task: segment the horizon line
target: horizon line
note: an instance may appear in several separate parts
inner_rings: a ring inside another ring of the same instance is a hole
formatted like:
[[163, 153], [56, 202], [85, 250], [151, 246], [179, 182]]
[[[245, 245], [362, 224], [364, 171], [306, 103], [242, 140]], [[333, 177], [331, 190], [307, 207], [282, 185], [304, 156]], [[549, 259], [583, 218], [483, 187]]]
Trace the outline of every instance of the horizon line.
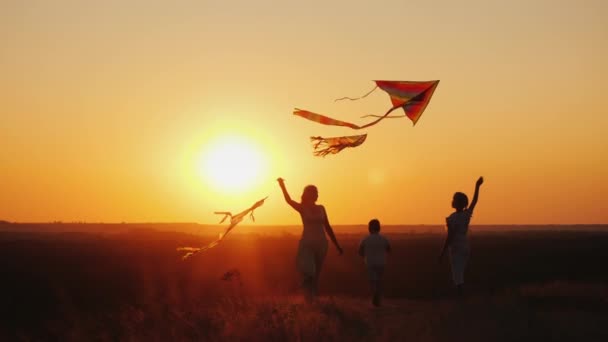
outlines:
[[[77, 224], [84, 225], [166, 225], [187, 225], [210, 226], [226, 226], [229, 224], [215, 223], [181, 222], [112, 222], [72, 221], [56, 221], [36, 222], [14, 221], [0, 220], [0, 224], [28, 225], [26, 224], [37, 225], [62, 224], [69, 225]], [[599, 226], [608, 225], [608, 223], [486, 223], [482, 224], [471, 224], [471, 226]], [[300, 227], [302, 224], [265, 224], [243, 223], [238, 226], [245, 227], [263, 226], [268, 227]], [[381, 225], [387, 227], [402, 226], [445, 226], [444, 224], [430, 223], [398, 223], [394, 224], [383, 224]], [[367, 226], [367, 223], [348, 223], [344, 224], [332, 224], [332, 227], [349, 226]]]

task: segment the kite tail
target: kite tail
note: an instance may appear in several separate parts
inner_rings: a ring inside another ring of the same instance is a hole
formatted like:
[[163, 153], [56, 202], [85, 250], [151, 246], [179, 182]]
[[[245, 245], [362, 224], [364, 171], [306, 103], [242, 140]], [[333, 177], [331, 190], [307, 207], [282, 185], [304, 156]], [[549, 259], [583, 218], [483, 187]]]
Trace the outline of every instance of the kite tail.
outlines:
[[196, 253], [194, 252], [189, 252], [185, 254], [182, 258], [182, 260], [186, 260], [193, 256]]
[[182, 257], [182, 260], [185, 260], [191, 257], [195, 254], [199, 252], [200, 252], [201, 248], [187, 247], [179, 247], [178, 246], [177, 251], [184, 251], [188, 252]]
[[376, 90], [378, 88], [377, 84], [372, 90], [365, 94], [359, 97], [353, 98], [349, 97], [345, 97], [339, 98], [334, 100], [334, 102], [345, 100], [355, 101], [366, 97]]
[[220, 224], [224, 222], [225, 222], [226, 219], [230, 217], [232, 220], [232, 216], [231, 212], [214, 212], [214, 214], [220, 215], [224, 215], [224, 216], [220, 222], [219, 222]]
[[251, 210], [249, 216], [252, 221], [255, 222], [254, 212], [256, 208], [260, 207], [268, 197], [268, 196], [263, 199], [255, 203], [251, 208]]
[[190, 258], [196, 254], [206, 251], [216, 246], [220, 243], [223, 238], [222, 234], [219, 239], [212, 242], [205, 246], [201, 247], [178, 247], [176, 251], [187, 252], [182, 258], [182, 260], [186, 260]]
[[329, 154], [336, 154], [346, 148], [351, 147], [355, 147], [361, 145], [365, 141], [367, 134], [363, 135], [342, 137], [336, 137], [324, 138], [319, 136], [310, 138], [313, 145], [314, 153], [313, 151], [314, 156], [319, 156], [324, 157]]
[[218, 239], [207, 244], [207, 245], [200, 247], [178, 247], [177, 250], [179, 252], [187, 252], [182, 258], [182, 260], [186, 260], [190, 258], [197, 253], [204, 252], [220, 244], [229, 232], [249, 214], [251, 219], [255, 221], [253, 213], [255, 209], [261, 206], [268, 197], [265, 198], [257, 202], [250, 208], [236, 215], [233, 215], [229, 212], [214, 212], [215, 214], [224, 215], [224, 216], [220, 223], [224, 222], [229, 216], [231, 220], [230, 225], [223, 233], [220, 233]]

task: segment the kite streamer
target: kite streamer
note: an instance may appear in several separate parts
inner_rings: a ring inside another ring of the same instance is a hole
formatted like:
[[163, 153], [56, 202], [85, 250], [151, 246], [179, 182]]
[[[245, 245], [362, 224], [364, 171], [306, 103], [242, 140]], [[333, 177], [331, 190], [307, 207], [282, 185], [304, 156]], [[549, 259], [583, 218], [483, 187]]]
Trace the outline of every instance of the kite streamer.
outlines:
[[203, 252], [216, 246], [223, 240], [230, 231], [248, 215], [252, 221], [255, 221], [254, 215], [254, 210], [263, 205], [265, 200], [269, 197], [265, 197], [257, 202], [249, 208], [236, 215], [232, 215], [231, 212], [215, 212], [215, 214], [224, 215], [220, 223], [222, 223], [228, 218], [230, 218], [230, 224], [226, 230], [219, 235], [218, 239], [217, 239], [206, 245], [201, 247], [178, 247], [176, 251], [185, 252], [187, 253], [181, 258], [185, 260], [200, 252]]
[[[336, 99], [336, 101], [347, 100], [356, 101], [366, 97], [379, 88], [386, 92], [389, 95], [392, 105], [383, 115], [366, 115], [362, 117], [374, 117], [376, 120], [360, 125], [332, 118], [328, 116], [297, 108], [294, 109], [293, 114], [324, 125], [342, 126], [357, 130], [371, 127], [386, 118], [397, 118], [408, 117], [415, 126], [430, 101], [439, 82], [439, 80], [418, 82], [416, 81], [375, 81], [376, 85], [372, 90], [362, 96], [356, 98], [346, 97]], [[360, 145], [366, 140], [360, 136], [355, 136], [359, 138], [345, 136], [330, 138], [310, 137], [314, 141], [319, 141], [314, 146], [314, 156], [324, 156], [328, 154], [335, 154], [347, 147], [355, 147]], [[390, 116], [392, 112], [401, 108], [405, 115]]]
[[336, 137], [332, 137], [324, 138], [319, 136], [310, 138], [313, 143], [314, 155], [323, 157], [329, 154], [337, 154], [345, 148], [350, 147], [355, 147], [360, 145], [366, 140], [367, 134], [362, 135], [348, 136]]

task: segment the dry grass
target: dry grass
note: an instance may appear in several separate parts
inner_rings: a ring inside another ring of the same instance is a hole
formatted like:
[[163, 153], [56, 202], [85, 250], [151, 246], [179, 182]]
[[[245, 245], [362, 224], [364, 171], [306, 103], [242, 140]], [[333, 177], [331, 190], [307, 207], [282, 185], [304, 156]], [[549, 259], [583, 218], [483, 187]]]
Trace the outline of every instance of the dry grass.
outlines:
[[604, 234], [547, 233], [474, 236], [475, 253], [468, 272], [469, 296], [463, 299], [450, 298], [448, 265], [437, 265], [436, 253], [441, 242], [440, 236], [393, 236], [394, 251], [386, 280], [387, 298], [383, 307], [374, 309], [368, 301], [364, 269], [360, 259], [355, 253], [358, 238], [339, 236], [347, 252], [343, 257], [329, 254], [321, 280], [322, 298], [308, 306], [297, 293], [298, 281], [292, 259], [298, 240], [291, 237], [236, 237], [201, 257], [185, 264], [175, 252], [175, 247], [194, 237], [151, 233], [109, 237], [67, 234], [47, 236], [22, 235], [0, 237], [0, 267], [3, 277], [0, 283], [0, 341], [84, 341], [420, 341], [608, 341], [608, 278], [602, 266], [608, 251], [608, 236]]
[[[373, 308], [365, 298], [323, 297], [312, 305], [306, 304], [300, 296], [246, 298], [235, 293], [231, 296], [219, 298], [214, 302], [179, 304], [171, 303], [159, 303], [136, 307], [128, 305], [115, 313], [102, 316], [89, 316], [82, 314], [47, 323], [48, 335], [67, 341], [97, 340], [102, 341], [353, 341], [567, 341], [575, 340], [604, 341], [608, 339], [608, 314], [607, 287], [599, 284], [573, 284], [561, 282], [534, 286], [527, 286], [495, 295], [476, 295], [462, 299], [424, 300], [390, 299], [381, 308]], [[578, 297], [597, 303], [595, 309], [583, 304], [579, 307], [571, 305]], [[35, 336], [22, 333], [22, 340], [36, 340]]]

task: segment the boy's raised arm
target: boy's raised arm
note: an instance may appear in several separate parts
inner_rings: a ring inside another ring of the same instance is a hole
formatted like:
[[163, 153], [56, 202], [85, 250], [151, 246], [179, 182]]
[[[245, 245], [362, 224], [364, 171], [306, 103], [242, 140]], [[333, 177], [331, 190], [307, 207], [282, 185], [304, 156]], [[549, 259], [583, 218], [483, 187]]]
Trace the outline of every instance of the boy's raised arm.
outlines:
[[469, 211], [473, 211], [478, 201], [479, 193], [480, 186], [482, 185], [484, 181], [483, 177], [479, 177], [479, 178], [476, 183], [474, 195], [471, 203], [469, 207]]

